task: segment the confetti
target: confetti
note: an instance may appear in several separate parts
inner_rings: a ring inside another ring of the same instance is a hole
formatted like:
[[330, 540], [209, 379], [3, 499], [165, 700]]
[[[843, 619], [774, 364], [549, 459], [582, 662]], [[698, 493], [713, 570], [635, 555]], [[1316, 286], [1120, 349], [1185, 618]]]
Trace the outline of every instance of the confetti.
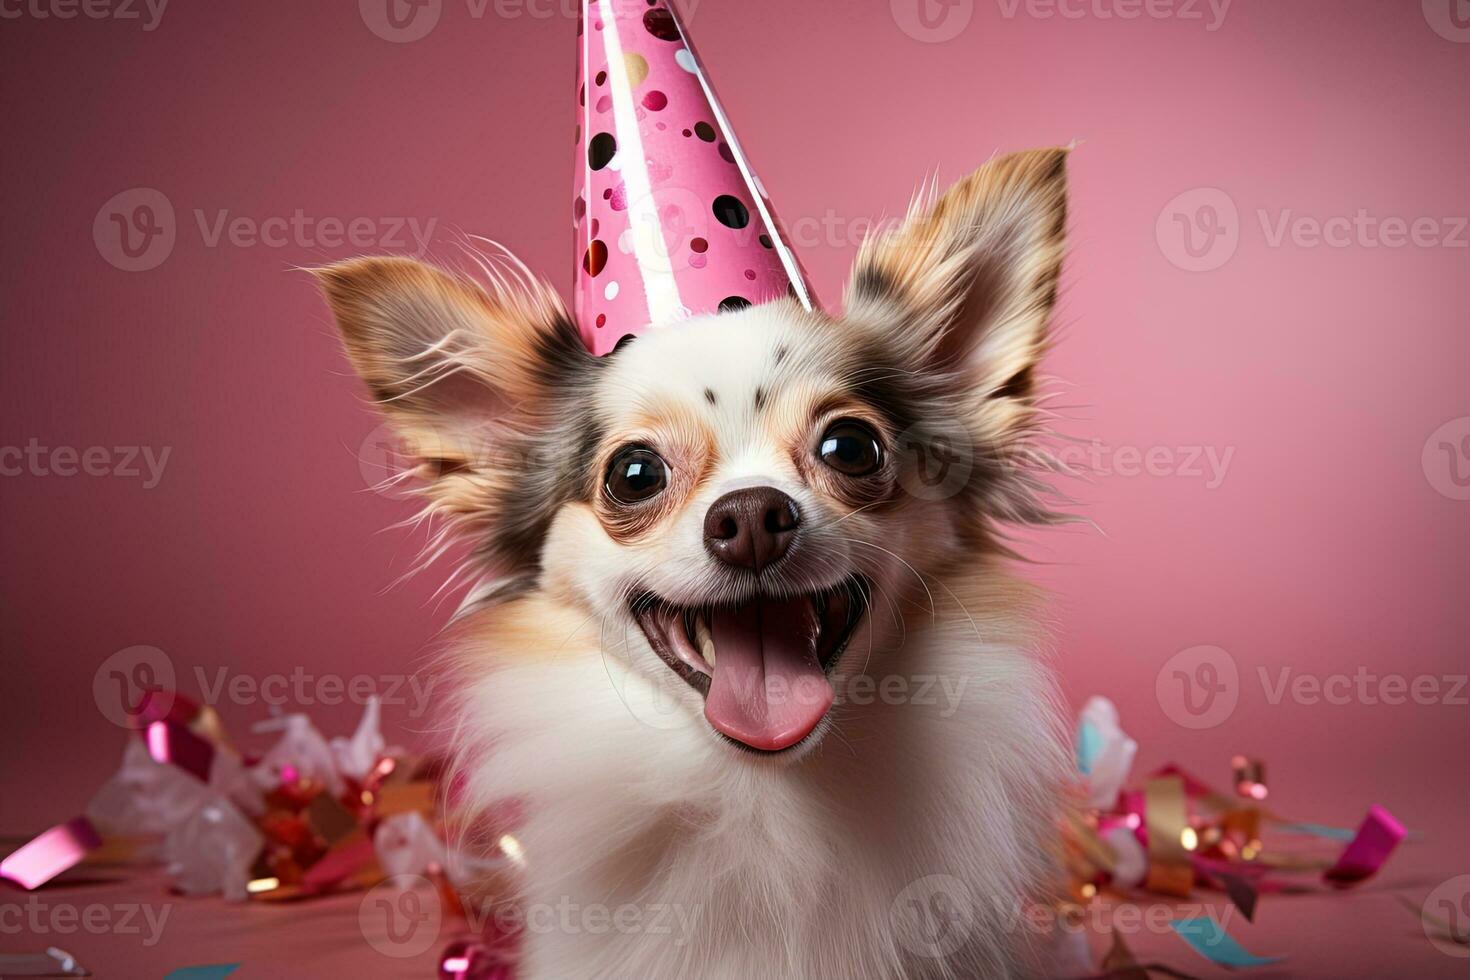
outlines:
[[1341, 887], [1358, 883], [1374, 875], [1386, 862], [1406, 834], [1404, 827], [1384, 808], [1375, 805], [1370, 810], [1355, 835], [1334, 865], [1325, 872], [1324, 879], [1336, 886]]
[[78, 817], [42, 833], [23, 845], [0, 862], [0, 876], [28, 890], [34, 890], [80, 862], [90, 852], [101, 846], [101, 840], [90, 820], [85, 817]]
[[1258, 957], [1246, 951], [1212, 919], [1200, 917], [1170, 921], [1170, 926], [1187, 944], [1203, 957], [1218, 965], [1236, 968], [1256, 967], [1282, 961], [1283, 957]]

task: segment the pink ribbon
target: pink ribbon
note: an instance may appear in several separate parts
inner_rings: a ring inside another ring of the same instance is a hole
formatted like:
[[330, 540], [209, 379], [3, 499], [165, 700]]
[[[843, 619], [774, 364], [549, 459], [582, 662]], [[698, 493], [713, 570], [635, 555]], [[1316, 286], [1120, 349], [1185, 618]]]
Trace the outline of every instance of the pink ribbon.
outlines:
[[90, 821], [84, 815], [41, 833], [0, 862], [0, 875], [28, 890], [34, 890], [80, 862], [88, 853], [101, 846], [101, 839]]
[[1372, 806], [1354, 837], [1341, 854], [1335, 864], [1324, 873], [1324, 880], [1337, 887], [1346, 887], [1368, 879], [1380, 869], [1406, 835], [1405, 828], [1385, 809], [1379, 806]]

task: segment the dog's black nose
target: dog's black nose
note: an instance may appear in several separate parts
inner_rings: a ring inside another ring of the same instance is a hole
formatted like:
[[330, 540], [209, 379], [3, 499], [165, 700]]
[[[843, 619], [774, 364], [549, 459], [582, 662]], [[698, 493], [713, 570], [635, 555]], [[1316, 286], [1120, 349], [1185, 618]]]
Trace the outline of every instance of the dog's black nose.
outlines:
[[710, 553], [723, 562], [757, 571], [774, 563], [785, 555], [799, 525], [800, 513], [795, 500], [773, 487], [761, 486], [733, 491], [721, 497], [710, 506], [704, 522], [705, 546]]

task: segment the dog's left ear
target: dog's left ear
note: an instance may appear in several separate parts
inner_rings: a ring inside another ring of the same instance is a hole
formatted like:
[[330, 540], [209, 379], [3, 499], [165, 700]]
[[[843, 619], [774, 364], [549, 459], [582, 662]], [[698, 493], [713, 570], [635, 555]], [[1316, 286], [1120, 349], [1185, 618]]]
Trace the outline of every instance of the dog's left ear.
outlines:
[[1018, 153], [995, 159], [959, 182], [927, 208], [916, 206], [898, 228], [863, 244], [846, 295], [846, 319], [857, 329], [872, 332], [866, 341], [898, 357], [906, 370], [949, 376], [975, 423], [1002, 444], [1018, 434], [1033, 416], [1034, 371], [1047, 343], [1047, 326], [1055, 301], [1064, 245], [1067, 149], [1055, 148]]
[[508, 566], [533, 563], [544, 531], [559, 504], [580, 489], [578, 439], [586, 428], [578, 407], [588, 402], [583, 389], [597, 363], [582, 345], [570, 318], [551, 287], [511, 270], [497, 288], [486, 288], [470, 278], [404, 258], [361, 258], [313, 270], [340, 326], [347, 355], [401, 439], [434, 511], [478, 534]]

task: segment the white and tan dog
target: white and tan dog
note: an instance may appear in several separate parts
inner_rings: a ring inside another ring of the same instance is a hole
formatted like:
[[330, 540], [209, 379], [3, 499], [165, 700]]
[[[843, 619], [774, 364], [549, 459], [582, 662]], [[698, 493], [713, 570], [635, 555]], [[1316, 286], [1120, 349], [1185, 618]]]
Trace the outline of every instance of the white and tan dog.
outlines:
[[[685, 978], [1016, 977], [1040, 971], [1018, 909], [1048, 892], [1060, 791], [1068, 769], [1049, 672], [1036, 656], [1035, 594], [1009, 574], [998, 525], [1055, 520], [1038, 499], [1035, 370], [1045, 347], [1064, 247], [1066, 150], [1052, 148], [995, 159], [860, 251], [841, 318], [811, 313], [786, 300], [652, 330], [605, 359], [588, 355], [555, 292], [524, 274], [486, 286], [406, 259], [362, 258], [319, 271], [355, 368], [421, 459], [431, 516], [473, 547], [475, 568], [494, 584], [475, 589], [452, 628], [456, 752], [469, 803], [484, 810], [515, 798], [525, 814], [518, 835], [528, 858], [520, 898], [529, 907], [607, 910], [526, 932], [523, 978]], [[924, 450], [949, 446], [949, 468], [936, 483]]]

